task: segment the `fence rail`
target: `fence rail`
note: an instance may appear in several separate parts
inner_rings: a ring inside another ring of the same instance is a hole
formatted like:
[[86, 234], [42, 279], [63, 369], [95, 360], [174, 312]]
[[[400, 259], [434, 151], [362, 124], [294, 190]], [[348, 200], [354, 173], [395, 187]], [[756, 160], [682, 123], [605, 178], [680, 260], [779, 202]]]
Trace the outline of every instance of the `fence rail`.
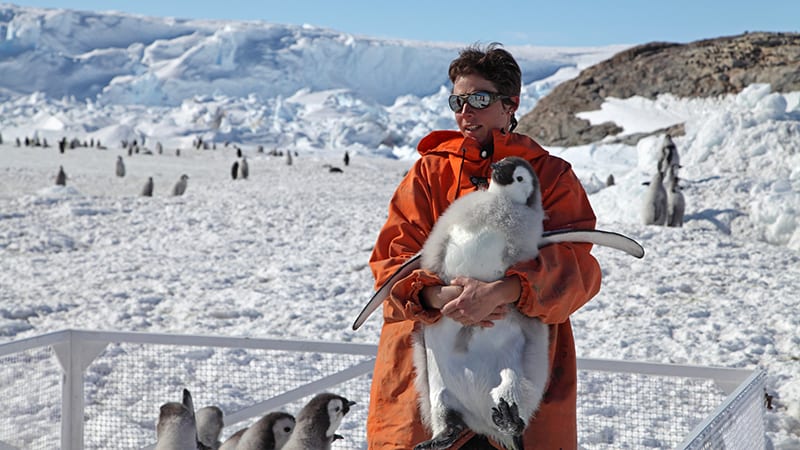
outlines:
[[[225, 411], [225, 437], [273, 410], [297, 411], [310, 396], [324, 390], [333, 390], [358, 402], [339, 429], [346, 442], [337, 441], [338, 448], [365, 448], [364, 424], [369, 401], [369, 384], [377, 346], [365, 344], [212, 336], [76, 330], [65, 330], [0, 344], [0, 397], [7, 406], [6, 413], [0, 411], [0, 449], [153, 448], [159, 406], [166, 401], [179, 401], [183, 386], [191, 389], [197, 407], [213, 404]], [[763, 448], [765, 441], [763, 394], [766, 375], [763, 371], [592, 359], [578, 359], [580, 448], [596, 450], [627, 448]]]

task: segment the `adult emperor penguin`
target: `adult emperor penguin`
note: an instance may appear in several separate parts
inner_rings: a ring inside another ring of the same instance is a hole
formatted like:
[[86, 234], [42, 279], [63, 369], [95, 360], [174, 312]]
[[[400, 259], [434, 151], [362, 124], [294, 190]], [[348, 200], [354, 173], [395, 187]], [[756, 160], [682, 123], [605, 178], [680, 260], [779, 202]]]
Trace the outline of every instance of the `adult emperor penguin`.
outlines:
[[672, 139], [670, 134], [666, 134], [664, 140], [662, 147], [662, 154], [659, 163], [659, 169], [664, 172], [673, 166], [680, 167], [680, 160], [677, 148]]
[[153, 196], [153, 192], [154, 186], [153, 177], [148, 177], [148, 179], [145, 184], [141, 192], [142, 197], [143, 196], [151, 197]]
[[219, 448], [221, 444], [219, 437], [224, 426], [223, 413], [219, 407], [213, 406], [207, 406], [197, 410], [195, 413], [197, 433], [197, 440], [210, 449], [215, 450]]
[[239, 172], [239, 162], [235, 160], [233, 164], [232, 164], [230, 173], [233, 180], [236, 180], [238, 176]]
[[[494, 321], [494, 327], [464, 326], [447, 316], [435, 323], [421, 326], [415, 337], [414, 360], [417, 371], [416, 387], [420, 395], [420, 409], [423, 420], [433, 433], [432, 439], [418, 444], [414, 449], [447, 449], [468, 429], [492, 439], [509, 449], [523, 450], [523, 431], [539, 406], [548, 378], [548, 327], [538, 319], [523, 315], [511, 307], [505, 319]], [[493, 172], [488, 190], [471, 193], [454, 201], [436, 222], [422, 249], [422, 268], [434, 271], [446, 284], [459, 275], [488, 282], [500, 279], [512, 264], [537, 258], [544, 217], [538, 178], [528, 162], [520, 157], [508, 157], [492, 165]]]
[[315, 396], [303, 407], [297, 416], [296, 426], [283, 450], [330, 450], [332, 441], [343, 438], [335, 433], [343, 418], [355, 403], [341, 396], [330, 393], [323, 393]]
[[67, 178], [66, 174], [63, 168], [63, 166], [59, 166], [59, 171], [56, 177], [55, 181], [55, 185], [66, 186], [66, 182]]
[[189, 175], [183, 174], [175, 185], [173, 189], [173, 196], [180, 196], [184, 194], [186, 190], [188, 181]]
[[184, 388], [182, 403], [170, 402], [163, 404], [160, 408], [160, 413], [156, 430], [157, 442], [154, 450], [195, 450], [199, 449], [193, 402], [189, 391]]
[[243, 430], [238, 438], [231, 437], [225, 444], [232, 439], [236, 439], [237, 443], [234, 448], [237, 450], [279, 450], [284, 448], [295, 428], [295, 419], [291, 414], [284, 412], [271, 412], [264, 416], [249, 427]]
[[124, 177], [125, 175], [125, 166], [123, 161], [122, 156], [118, 156], [116, 163], [116, 176], [119, 177]]

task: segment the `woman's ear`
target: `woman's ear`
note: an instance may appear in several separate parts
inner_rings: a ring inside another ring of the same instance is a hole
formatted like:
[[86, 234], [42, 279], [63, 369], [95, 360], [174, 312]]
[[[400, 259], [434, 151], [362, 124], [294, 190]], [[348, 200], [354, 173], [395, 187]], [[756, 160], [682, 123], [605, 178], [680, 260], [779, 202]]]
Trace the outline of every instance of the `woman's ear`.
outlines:
[[510, 101], [509, 102], [503, 104], [506, 106], [506, 112], [513, 114], [516, 112], [519, 106], [520, 98], [519, 96], [513, 96], [508, 99]]

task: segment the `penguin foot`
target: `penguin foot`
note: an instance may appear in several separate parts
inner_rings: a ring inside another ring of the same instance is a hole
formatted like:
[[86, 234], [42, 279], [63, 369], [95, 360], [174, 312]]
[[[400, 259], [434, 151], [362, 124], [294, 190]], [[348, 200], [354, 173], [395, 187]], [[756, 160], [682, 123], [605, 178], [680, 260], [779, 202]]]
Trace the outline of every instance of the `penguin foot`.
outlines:
[[413, 450], [442, 450], [449, 449], [459, 438], [463, 434], [467, 427], [457, 412], [450, 410], [447, 414], [447, 419], [446, 428], [440, 432], [431, 439], [420, 443], [415, 446]]
[[510, 405], [505, 399], [501, 398], [498, 404], [496, 407], [492, 407], [492, 418], [495, 424], [502, 433], [514, 436], [522, 435], [526, 425], [524, 421], [520, 418], [517, 405], [516, 403]]

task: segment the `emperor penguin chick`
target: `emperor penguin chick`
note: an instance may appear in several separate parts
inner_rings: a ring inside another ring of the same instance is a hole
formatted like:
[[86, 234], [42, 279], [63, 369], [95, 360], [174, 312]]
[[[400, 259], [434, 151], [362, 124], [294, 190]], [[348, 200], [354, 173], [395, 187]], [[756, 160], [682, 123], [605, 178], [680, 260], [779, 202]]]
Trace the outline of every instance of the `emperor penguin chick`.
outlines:
[[339, 395], [328, 393], [322, 393], [314, 397], [302, 408], [297, 417], [296, 426], [283, 450], [330, 450], [332, 441], [343, 438], [335, 433], [343, 418], [355, 403]]
[[189, 178], [187, 174], [183, 174], [173, 188], [173, 193], [172, 191], [173, 196], [180, 196], [184, 194], [186, 190]]
[[219, 448], [221, 444], [219, 437], [224, 426], [223, 413], [219, 407], [213, 406], [208, 406], [198, 409], [195, 413], [196, 424], [198, 441], [210, 449], [215, 450]]
[[238, 444], [234, 448], [237, 450], [278, 450], [283, 449], [290, 437], [295, 427], [295, 418], [290, 414], [283, 412], [271, 412], [264, 416], [253, 424], [242, 433], [238, 439]]
[[[505, 319], [494, 321], [494, 327], [465, 326], [445, 316], [433, 324], [423, 324], [414, 337], [414, 361], [417, 374], [415, 384], [420, 396], [420, 410], [424, 423], [432, 429], [433, 438], [418, 444], [415, 449], [447, 449], [468, 429], [492, 439], [509, 449], [523, 450], [523, 432], [539, 406], [548, 378], [548, 327], [538, 319], [526, 316], [512, 307]], [[524, 158], [508, 157], [492, 165], [493, 172], [488, 190], [474, 192], [455, 200], [436, 222], [422, 249], [421, 267], [436, 273], [446, 284], [459, 275], [489, 282], [504, 278], [507, 269], [515, 263], [536, 259], [542, 233], [544, 214], [538, 177]]]
[[156, 430], [157, 442], [154, 450], [197, 450], [199, 446], [198, 444], [196, 423], [193, 403], [190, 392], [186, 389], [183, 390], [183, 399], [181, 403], [173, 402], [164, 403], [160, 408], [160, 413]]
[[116, 163], [116, 167], [115, 172], [117, 177], [124, 177], [125, 175], [125, 166], [123, 161], [122, 156], [118, 156]]

